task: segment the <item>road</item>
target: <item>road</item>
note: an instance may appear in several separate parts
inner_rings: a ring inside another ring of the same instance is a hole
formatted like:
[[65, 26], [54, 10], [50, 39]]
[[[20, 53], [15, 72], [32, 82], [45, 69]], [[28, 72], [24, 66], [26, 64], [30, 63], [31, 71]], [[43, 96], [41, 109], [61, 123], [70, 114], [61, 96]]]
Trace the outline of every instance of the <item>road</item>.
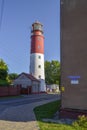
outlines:
[[0, 113], [1, 113], [7, 108], [8, 108], [21, 105], [28, 104], [36, 102], [43, 101], [51, 99], [56, 99], [56, 100], [60, 98], [61, 97], [57, 94], [38, 94], [34, 95], [27, 95], [21, 98], [17, 98], [13, 99], [9, 98], [11, 99], [3, 99], [1, 100], [0, 98]]

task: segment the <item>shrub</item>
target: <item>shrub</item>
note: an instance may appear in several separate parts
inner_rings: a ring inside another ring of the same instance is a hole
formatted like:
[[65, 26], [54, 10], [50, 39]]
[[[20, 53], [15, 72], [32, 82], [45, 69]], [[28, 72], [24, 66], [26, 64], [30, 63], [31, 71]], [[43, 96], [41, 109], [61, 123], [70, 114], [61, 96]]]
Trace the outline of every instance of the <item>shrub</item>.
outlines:
[[84, 115], [79, 115], [77, 120], [72, 124], [75, 128], [79, 127], [83, 128], [87, 128], [87, 117]]
[[5, 86], [9, 85], [8, 81], [6, 80], [1, 80], [0, 78], [0, 86]]

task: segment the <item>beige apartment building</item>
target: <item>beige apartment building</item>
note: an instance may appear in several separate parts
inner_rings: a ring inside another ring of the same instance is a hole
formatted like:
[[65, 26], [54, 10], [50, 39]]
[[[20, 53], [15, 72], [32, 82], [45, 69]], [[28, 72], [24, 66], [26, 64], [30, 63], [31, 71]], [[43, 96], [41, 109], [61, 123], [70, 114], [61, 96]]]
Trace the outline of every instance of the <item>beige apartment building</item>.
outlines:
[[72, 110], [72, 111], [84, 113], [84, 111], [87, 115], [87, 0], [60, 0], [60, 12], [61, 36], [61, 83], [62, 97], [61, 112], [63, 116], [64, 114], [63, 112]]

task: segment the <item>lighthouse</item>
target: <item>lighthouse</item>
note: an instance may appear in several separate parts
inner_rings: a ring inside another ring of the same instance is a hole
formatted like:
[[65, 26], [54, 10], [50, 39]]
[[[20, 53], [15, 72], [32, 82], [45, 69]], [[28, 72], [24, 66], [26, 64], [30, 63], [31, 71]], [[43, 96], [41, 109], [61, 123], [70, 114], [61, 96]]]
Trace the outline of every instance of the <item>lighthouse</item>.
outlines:
[[45, 92], [46, 90], [45, 84], [45, 80], [44, 65], [44, 40], [43, 29], [43, 25], [39, 22], [37, 21], [32, 24], [31, 35], [31, 44], [30, 59], [30, 74], [31, 74], [36, 78], [40, 80], [40, 92]]

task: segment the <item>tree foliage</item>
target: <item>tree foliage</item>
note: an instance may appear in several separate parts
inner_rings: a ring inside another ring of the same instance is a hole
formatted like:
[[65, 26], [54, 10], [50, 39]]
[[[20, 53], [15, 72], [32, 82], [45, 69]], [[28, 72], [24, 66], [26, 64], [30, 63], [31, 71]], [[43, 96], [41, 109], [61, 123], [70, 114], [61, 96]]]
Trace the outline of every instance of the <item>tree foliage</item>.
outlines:
[[6, 63], [5, 63], [3, 59], [0, 59], [0, 85], [8, 84], [7, 78], [8, 74], [8, 67]]
[[11, 83], [12, 83], [13, 80], [17, 78], [18, 74], [16, 73], [10, 73], [8, 76]]
[[47, 84], [59, 84], [60, 76], [60, 62], [55, 60], [51, 60], [53, 61], [45, 61], [45, 80]]
[[0, 60], [0, 79], [5, 80], [6, 80], [8, 73], [8, 67], [6, 63], [1, 59]]
[[8, 69], [9, 71], [8, 66], [4, 61], [3, 59], [0, 59], [0, 85], [2, 86], [3, 85], [7, 85], [11, 84], [13, 80], [17, 78], [18, 74], [16, 73], [12, 73], [8, 74]]
[[6, 70], [8, 73], [8, 67], [6, 63], [5, 63], [3, 59], [0, 59], [0, 69]]

